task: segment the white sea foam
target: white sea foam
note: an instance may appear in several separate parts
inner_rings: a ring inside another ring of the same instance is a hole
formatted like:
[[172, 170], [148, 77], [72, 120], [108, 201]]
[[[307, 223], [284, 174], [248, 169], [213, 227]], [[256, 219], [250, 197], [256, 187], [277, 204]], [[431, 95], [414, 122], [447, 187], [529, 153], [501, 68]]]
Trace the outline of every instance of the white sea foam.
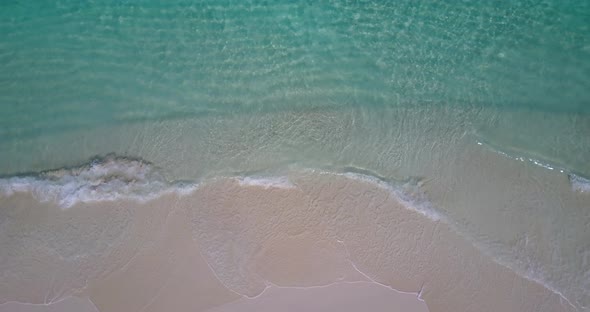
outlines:
[[[349, 179], [371, 184], [389, 192], [394, 196], [409, 209], [413, 210], [427, 217], [432, 220], [437, 221], [444, 218], [431, 204], [426, 198], [421, 189], [419, 181], [412, 180], [405, 183], [401, 183], [397, 186], [371, 175], [353, 172], [337, 173], [329, 171], [325, 171], [314, 169], [299, 169], [303, 172], [325, 174], [345, 177]], [[241, 186], [257, 186], [266, 189], [276, 188], [289, 189], [298, 187], [290, 181], [289, 177], [285, 176], [240, 176], [235, 178]]]
[[555, 164], [550, 164], [550, 162], [540, 160], [535, 158], [527, 157], [522, 155], [518, 155], [522, 153], [514, 150], [514, 155], [507, 152], [503, 151], [498, 148], [486, 143], [483, 143], [479, 141], [476, 141], [477, 145], [484, 146], [492, 151], [508, 158], [523, 162], [529, 162], [540, 167], [550, 170], [559, 170], [562, 174], [568, 170]]
[[569, 174], [568, 177], [574, 191], [579, 192], [586, 193], [590, 193], [590, 180], [587, 179], [573, 174]]
[[419, 181], [411, 180], [398, 186], [391, 184], [376, 177], [364, 174], [351, 172], [337, 174], [352, 179], [372, 184], [382, 189], [386, 190], [396, 197], [406, 208], [413, 210], [421, 214], [434, 221], [438, 221], [444, 219], [442, 215], [436, 210], [426, 198], [425, 194], [421, 190], [421, 184]]
[[190, 183], [168, 182], [153, 165], [141, 160], [131, 159], [111, 155], [106, 157], [95, 160], [88, 164], [77, 167], [45, 171], [38, 174], [9, 177], [0, 179], [0, 194], [4, 196], [10, 196], [16, 193], [30, 193], [40, 201], [53, 201], [63, 208], [68, 208], [80, 202], [113, 201], [121, 199], [130, 199], [138, 201], [148, 201], [167, 193], [187, 194], [195, 189], [197, 185]]
[[[371, 175], [352, 172], [338, 174], [338, 175], [366, 183], [370, 183], [390, 192], [407, 208], [416, 211], [434, 221], [443, 221], [460, 234], [461, 233], [448, 218], [435, 209], [427, 199], [421, 188], [421, 181], [414, 179], [410, 179], [409, 181], [398, 186]], [[527, 258], [526, 271], [519, 270], [509, 259], [500, 259], [492, 253], [488, 253], [495, 262], [512, 270], [521, 276], [537, 283], [543, 286], [557, 295], [569, 305], [573, 307], [575, 306], [564, 296], [562, 292], [552, 285], [545, 277], [544, 271], [534, 262]], [[577, 190], [584, 192], [590, 192], [590, 180], [589, 180], [570, 174], [570, 179]], [[482, 245], [476, 244], [476, 246], [485, 252], [486, 248]], [[333, 174], [326, 171], [324, 174]]]
[[287, 189], [291, 189], [296, 187], [289, 179], [288, 177], [282, 176], [275, 177], [240, 177], [236, 178], [241, 186], [254, 186], [263, 187], [264, 189], [277, 188]]

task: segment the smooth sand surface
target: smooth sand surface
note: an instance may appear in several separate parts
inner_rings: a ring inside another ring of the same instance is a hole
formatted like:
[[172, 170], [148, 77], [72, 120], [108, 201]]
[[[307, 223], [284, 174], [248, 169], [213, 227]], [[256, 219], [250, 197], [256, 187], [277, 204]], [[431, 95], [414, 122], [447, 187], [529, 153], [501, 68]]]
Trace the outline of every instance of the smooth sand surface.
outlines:
[[[442, 221], [429, 219], [386, 187], [362, 178], [317, 172], [295, 173], [289, 177], [294, 187], [264, 185], [273, 179], [245, 184], [234, 178], [220, 178], [202, 183], [196, 191], [185, 196], [169, 195], [144, 203], [126, 201], [80, 204], [64, 211], [49, 204], [39, 204], [33, 211], [34, 198], [15, 196], [4, 202], [4, 218], [12, 225], [2, 229], [3, 246], [13, 246], [11, 254], [2, 254], [3, 263], [13, 268], [2, 277], [0, 302], [17, 301], [52, 305], [42, 306], [6, 304], [1, 306], [22, 309], [50, 309], [67, 303], [88, 308], [90, 302], [101, 312], [158, 311], [290, 311], [302, 310], [383, 311], [425, 311], [425, 303], [430, 312], [448, 312], [463, 311], [543, 312], [576, 311], [566, 301], [540, 284], [526, 279], [493, 261]], [[61, 301], [73, 294], [90, 301]], [[42, 251], [53, 258], [39, 258], [35, 251]], [[409, 293], [400, 294], [390, 288]]]
[[69, 297], [61, 301], [46, 305], [41, 304], [37, 305], [12, 302], [0, 304], [0, 312], [99, 312], [88, 298]]
[[[190, 229], [186, 220], [186, 211], [182, 209], [173, 209], [167, 217], [161, 233], [152, 241], [152, 245], [135, 255], [133, 259], [122, 269], [100, 280], [90, 283], [85, 292], [95, 304], [100, 311], [199, 311], [240, 298], [240, 296], [224, 287], [215, 276], [199, 252], [198, 245], [191, 238]], [[161, 207], [162, 202], [156, 201], [148, 204], [144, 208], [148, 209]], [[162, 199], [168, 203], [175, 201], [171, 198]]]
[[416, 294], [401, 293], [386, 287], [370, 282], [356, 282], [352, 283], [338, 283], [328, 286], [304, 288], [282, 288], [270, 285], [260, 296], [253, 299], [243, 299], [206, 311], [210, 312], [266, 312], [277, 311], [294, 312], [307, 311], [311, 312], [330, 311], [350, 312], [357, 311], [388, 312], [428, 312], [426, 304], [417, 298]]
[[[234, 180], [221, 180], [201, 186], [190, 209], [193, 214], [193, 231], [196, 240], [201, 241], [203, 254], [214, 270], [225, 285], [242, 294], [252, 297], [262, 293], [269, 282], [277, 284], [267, 268], [274, 263], [284, 262], [300, 252], [294, 249], [291, 254], [286, 247], [281, 251], [272, 247], [296, 237], [314, 236], [314, 241], [340, 244], [345, 251], [344, 256], [351, 265], [369, 279], [401, 291], [420, 293], [431, 311], [552, 311], [574, 311], [575, 309], [559, 296], [538, 283], [525, 279], [509, 269], [495, 262], [454, 231], [445, 222], [429, 219], [399, 199], [391, 191], [372, 182], [333, 174], [312, 173], [291, 178], [296, 188], [265, 188], [257, 185], [245, 186]], [[281, 286], [311, 286], [319, 281], [300, 281], [301, 271], [282, 269]], [[301, 270], [301, 265], [293, 263], [285, 267], [294, 266]], [[313, 276], [312, 271], [306, 271], [305, 276]], [[281, 267], [275, 266], [272, 273]]]

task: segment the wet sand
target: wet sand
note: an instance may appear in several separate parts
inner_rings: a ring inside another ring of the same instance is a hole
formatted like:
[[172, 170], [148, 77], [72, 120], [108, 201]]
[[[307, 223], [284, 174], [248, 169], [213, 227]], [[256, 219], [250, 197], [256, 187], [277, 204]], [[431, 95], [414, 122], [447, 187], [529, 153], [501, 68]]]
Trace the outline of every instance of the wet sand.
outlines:
[[88, 298], [69, 297], [59, 302], [45, 305], [43, 304], [29, 304], [13, 302], [1, 304], [0, 307], [0, 312], [99, 312]]
[[[0, 300], [47, 304], [75, 295], [81, 298], [76, 304], [92, 303], [100, 311], [242, 311], [287, 308], [302, 300], [316, 308], [354, 310], [351, 300], [371, 310], [408, 306], [403, 311], [425, 311], [425, 303], [429, 312], [470, 311], [576, 311], [566, 301], [538, 283], [525, 279], [509, 269], [496, 263], [455, 232], [443, 221], [430, 219], [387, 189], [361, 177], [314, 172], [292, 173], [288, 178], [292, 185], [272, 185], [272, 179], [244, 182], [235, 178], [220, 178], [204, 182], [193, 193], [183, 196], [170, 194], [142, 204], [132, 201], [103, 202], [77, 205], [64, 211], [50, 203], [38, 204], [29, 196], [12, 196], [2, 202], [12, 226], [4, 229], [5, 244], [28, 243], [35, 247], [22, 250], [43, 250], [41, 246], [53, 246], [46, 254], [55, 254], [55, 258], [38, 258], [31, 253], [5, 255], [3, 262], [13, 266], [12, 277], [3, 275]], [[61, 272], [72, 274], [47, 276], [48, 259]], [[19, 305], [20, 311], [38, 311], [41, 306]], [[15, 304], [0, 305], [2, 309], [12, 309]], [[50, 312], [55, 304], [44, 307]], [[311, 307], [294, 305], [303, 310]], [[410, 293], [401, 294], [392, 289]]]
[[401, 293], [386, 287], [370, 282], [356, 282], [352, 283], [337, 283], [326, 286], [303, 288], [283, 288], [272, 286], [266, 289], [260, 296], [253, 299], [243, 299], [206, 311], [210, 312], [242, 312], [287, 311], [291, 312], [308, 311], [312, 312], [319, 311], [338, 311], [345, 312], [362, 311], [385, 312], [428, 312], [426, 305], [423, 301], [417, 299], [416, 294]]

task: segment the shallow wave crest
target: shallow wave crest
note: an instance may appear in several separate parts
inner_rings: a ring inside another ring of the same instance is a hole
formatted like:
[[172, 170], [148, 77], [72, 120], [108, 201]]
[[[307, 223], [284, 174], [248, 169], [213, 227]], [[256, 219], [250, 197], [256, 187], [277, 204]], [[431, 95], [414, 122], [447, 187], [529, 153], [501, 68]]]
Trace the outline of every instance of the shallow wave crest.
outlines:
[[29, 174], [10, 177], [0, 179], [0, 195], [10, 196], [16, 193], [32, 193], [35, 198], [41, 201], [55, 201], [61, 208], [69, 208], [80, 202], [111, 201], [126, 199], [145, 201], [153, 199], [167, 193], [187, 194], [196, 188], [196, 184], [181, 182], [170, 182], [163, 176], [155, 166], [143, 160], [127, 158], [114, 155], [108, 155], [104, 157], [96, 158], [89, 163], [81, 166], [46, 171], [35, 174]]

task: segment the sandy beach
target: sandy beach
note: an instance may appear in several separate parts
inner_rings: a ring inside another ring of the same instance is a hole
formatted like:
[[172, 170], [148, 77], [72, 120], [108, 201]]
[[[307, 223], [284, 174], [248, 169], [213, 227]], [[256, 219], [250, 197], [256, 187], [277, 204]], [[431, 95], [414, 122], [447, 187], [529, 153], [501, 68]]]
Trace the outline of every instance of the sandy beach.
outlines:
[[[492, 260], [455, 232], [443, 221], [430, 218], [382, 184], [362, 175], [345, 175], [310, 171], [297, 173], [278, 180], [290, 182], [273, 184], [273, 178], [219, 178], [201, 183], [194, 192], [184, 195], [170, 194], [145, 203], [126, 201], [80, 204], [64, 210], [50, 203], [41, 204], [29, 196], [13, 196], [5, 200], [4, 207], [15, 207], [8, 212], [14, 224], [13, 235], [21, 235], [21, 241], [39, 245], [29, 250], [38, 250], [50, 243], [49, 230], [63, 240], [68, 239], [75, 248], [86, 248], [84, 256], [56, 259], [49, 262], [31, 255], [23, 257], [13, 279], [4, 279], [1, 300], [26, 302], [40, 305], [2, 304], [0, 311], [92, 310], [92, 305], [99, 311], [295, 311], [303, 309], [354, 311], [361, 305], [379, 311], [450, 311], [576, 311], [563, 298], [537, 283], [526, 279]], [[51, 280], [38, 280], [49, 264], [56, 270], [77, 272], [77, 276], [57, 275]], [[23, 223], [44, 225], [33, 233], [24, 231]], [[35, 212], [22, 207], [37, 205]], [[77, 224], [69, 230], [63, 223]], [[23, 259], [32, 261], [30, 266], [22, 264]], [[91, 239], [105, 244], [88, 244]], [[100, 230], [108, 224], [110, 231]]]

